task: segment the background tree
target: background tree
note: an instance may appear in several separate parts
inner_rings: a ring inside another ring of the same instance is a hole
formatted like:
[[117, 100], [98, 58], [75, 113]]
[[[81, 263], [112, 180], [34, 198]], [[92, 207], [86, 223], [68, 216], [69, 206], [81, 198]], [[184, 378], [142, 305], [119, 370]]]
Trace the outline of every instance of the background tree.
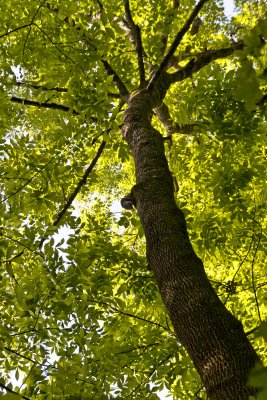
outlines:
[[[180, 211], [179, 258], [185, 250], [193, 257], [196, 274], [180, 268], [175, 280], [167, 280], [171, 263], [166, 255], [166, 268], [157, 269], [156, 249], [165, 249], [157, 229], [163, 225], [165, 240], [172, 220], [160, 225], [167, 198], [172, 199], [174, 186], [176, 201], [185, 215], [192, 245], [203, 262], [210, 281], [222, 302], [243, 324], [245, 331], [263, 360], [266, 355], [264, 343], [266, 311], [264, 250], [266, 219], [265, 158], [266, 132], [266, 4], [262, 1], [237, 1], [238, 13], [231, 21], [226, 20], [222, 2], [216, 1], [160, 1], [88, 2], [11, 0], [0, 6], [1, 37], [1, 232], [1, 364], [2, 378], [0, 383], [6, 398], [18, 397], [40, 399], [107, 399], [112, 398], [157, 399], [159, 390], [167, 387], [177, 399], [206, 398], [206, 393], [184, 347], [197, 349], [190, 354], [212, 398], [249, 398], [243, 381], [257, 356], [236, 321], [225, 311], [248, 358], [227, 382], [223, 372], [228, 361], [217, 355], [211, 368], [195, 359], [203, 352], [203, 360], [214, 358], [206, 348], [220, 330], [220, 315], [212, 310], [202, 319], [203, 304], [196, 295], [200, 289], [217, 299], [190, 247]], [[168, 297], [180, 291], [184, 311], [186, 292], [189, 312], [177, 320]], [[121, 212], [117, 202], [123, 197], [123, 207], [129, 208], [135, 202], [147, 237], [149, 266], [147, 265], [144, 233], [135, 210]], [[237, 365], [243, 356], [238, 343], [225, 340], [227, 351], [232, 348], [231, 360]], [[152, 246], [151, 215], [156, 221], [156, 246]], [[261, 368], [252, 383], [261, 386], [265, 371]], [[134, 188], [133, 160], [125, 137], [132, 151], [136, 164], [137, 184]], [[224, 379], [217, 383], [205, 373], [211, 370]], [[165, 282], [173, 283], [174, 291], [165, 292]], [[159, 285], [167, 309], [168, 315], [157, 290]], [[163, 152], [163, 144], [173, 178], [174, 185]], [[165, 209], [177, 213], [173, 202]], [[185, 343], [187, 332], [195, 335]], [[220, 335], [228, 335], [227, 324]], [[194, 285], [186, 285], [187, 278], [194, 281]], [[145, 187], [139, 185], [146, 174]], [[176, 331], [170, 326], [168, 313]], [[196, 308], [191, 313], [195, 298]]]

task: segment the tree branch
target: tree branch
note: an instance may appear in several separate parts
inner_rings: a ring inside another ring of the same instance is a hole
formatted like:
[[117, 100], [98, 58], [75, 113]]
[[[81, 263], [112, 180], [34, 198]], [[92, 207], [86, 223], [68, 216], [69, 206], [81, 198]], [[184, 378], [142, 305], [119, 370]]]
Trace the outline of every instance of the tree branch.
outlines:
[[161, 106], [158, 107], [154, 109], [154, 110], [160, 121], [165, 128], [169, 137], [173, 134], [175, 133], [188, 134], [192, 133], [194, 129], [194, 127], [199, 126], [198, 124], [188, 124], [181, 126], [177, 123], [174, 122], [170, 115], [168, 106], [163, 102], [162, 102]]
[[[42, 171], [52, 162], [55, 157], [54, 155], [48, 162], [34, 173], [31, 178], [30, 178], [14, 192], [13, 192], [9, 195], [4, 198], [0, 201], [0, 204], [6, 201], [18, 193], [30, 183], [38, 174]], [[55, 154], [58, 155], [59, 153]]]
[[[109, 62], [102, 58], [101, 58], [100, 62], [101, 61], [108, 75], [113, 76], [113, 81], [117, 88], [118, 88], [121, 98], [125, 101], [127, 101], [129, 94], [129, 93], [126, 87], [120, 78], [118, 74], [117, 74], [109, 63]], [[87, 36], [86, 38], [86, 34], [82, 34], [82, 37], [85, 42], [91, 47], [93, 51], [97, 51], [97, 48]], [[82, 30], [81, 29], [78, 25], [78, 28], [73, 20], [72, 19], [71, 24], [68, 18], [65, 18], [63, 22], [66, 24], [70, 25], [78, 31]], [[58, 9], [53, 9], [48, 3], [48, 8], [53, 14], [57, 16], [59, 11]], [[102, 5], [99, 1], [98, 4], [100, 7], [100, 12], [102, 12]]]
[[[59, 223], [62, 219], [72, 204], [77, 195], [80, 191], [82, 187], [86, 184], [87, 179], [89, 175], [92, 171], [103, 151], [106, 145], [106, 141], [102, 141], [101, 145], [100, 145], [96, 155], [89, 166], [86, 170], [82, 178], [78, 183], [76, 187], [69, 197], [65, 205], [58, 215], [52, 226], [58, 226]], [[47, 235], [44, 235], [39, 244], [39, 249], [47, 238]]]
[[29, 27], [33, 24], [31, 23], [27, 24], [26, 24], [22, 26], [9, 31], [1, 35], [0, 34], [0, 38], [7, 36], [13, 33], [14, 32], [18, 31], [25, 28]]
[[101, 59], [102, 64], [103, 64], [106, 71], [108, 75], [112, 75], [113, 77], [113, 81], [114, 83], [117, 87], [123, 100], [127, 101], [129, 94], [129, 93], [126, 87], [118, 75], [113, 69], [107, 60]]
[[57, 217], [57, 218], [53, 224], [53, 226], [57, 226], [65, 214], [66, 212], [72, 204], [72, 203], [81, 189], [86, 183], [88, 177], [92, 171], [103, 151], [107, 143], [103, 140], [98, 149], [97, 153], [87, 169], [86, 170], [81, 180], [80, 180], [72, 194], [69, 197], [66, 204], [62, 210], [60, 212]]
[[125, 397], [123, 398], [125, 399], [129, 398], [135, 392], [147, 381], [151, 378], [152, 375], [156, 372], [158, 368], [171, 358], [173, 355], [173, 353], [169, 353], [167, 357], [160, 361], [152, 370], [132, 391]]
[[158, 323], [138, 316], [121, 310], [105, 302], [104, 302], [91, 299], [88, 301], [91, 303], [96, 303], [96, 304], [109, 307], [110, 309], [119, 314], [140, 320], [164, 329], [170, 332], [170, 329]]
[[260, 309], [258, 297], [257, 293], [257, 289], [255, 284], [255, 280], [254, 265], [256, 257], [259, 247], [262, 237], [262, 230], [261, 232], [258, 239], [258, 240], [253, 256], [251, 268], [251, 279], [253, 292], [255, 300], [256, 307], [258, 315], [259, 321], [262, 322], [261, 314]]
[[40, 108], [45, 108], [50, 109], [59, 110], [67, 112], [71, 110], [72, 112], [73, 115], [82, 115], [74, 109], [70, 110], [72, 109], [71, 108], [60, 104], [52, 103], [38, 103], [40, 102], [24, 99], [18, 98], [13, 96], [13, 97], [10, 98], [10, 101], [16, 103], [32, 106], [34, 106]]
[[8, 392], [16, 395], [26, 400], [31, 400], [31, 399], [16, 392], [11, 389], [7, 386], [2, 383], [0, 383], [0, 387], [1, 387]]
[[[164, 55], [166, 50], [169, 34], [165, 35], [164, 32], [161, 37], [161, 42], [163, 47], [162, 48], [161, 53], [163, 57]], [[171, 11], [171, 15], [174, 16], [175, 12], [177, 15], [177, 11], [178, 9], [180, 4], [179, 0], [174, 0], [173, 3], [173, 5]], [[166, 25], [170, 23], [168, 20], [168, 14], [165, 15], [166, 18], [164, 22], [164, 25]]]
[[159, 78], [161, 74], [165, 69], [167, 66], [169, 61], [174, 54], [181, 41], [189, 29], [191, 25], [203, 7], [205, 3], [210, 0], [200, 0], [198, 4], [195, 7], [188, 19], [185, 23], [181, 30], [178, 32], [168, 52], [162, 61], [149, 83], [147, 87], [147, 90], [151, 90]]
[[257, 326], [246, 332], [244, 333], [248, 336], [254, 333], [259, 329], [260, 325]]
[[14, 354], [20, 357], [33, 363], [36, 364], [36, 363], [40, 364], [42, 363], [39, 363], [32, 359], [19, 353], [18, 352], [7, 347], [3, 346], [3, 350], [4, 348], [5, 350]]
[[138, 64], [140, 81], [140, 87], [142, 87], [145, 83], [145, 72], [143, 58], [143, 50], [141, 34], [140, 27], [134, 23], [131, 13], [129, 2], [129, 0], [124, 0], [124, 6], [126, 18], [127, 23], [132, 35], [134, 40], [133, 41], [135, 48], [136, 51]]
[[[43, 91], [55, 91], [59, 93], [68, 93], [68, 88], [56, 87], [58, 86], [52, 87], [51, 88], [41, 85], [36, 85], [28, 82], [16, 81], [14, 82], [5, 82], [5, 84], [10, 85], [12, 85], [20, 87], [29, 87], [37, 90], [40, 89]], [[109, 98], [116, 98], [120, 99], [121, 98], [120, 94], [116, 93], [109, 92], [107, 94]]]
[[23, 60], [25, 63], [24, 58], [25, 50], [26, 48], [26, 44], [31, 32], [32, 26], [34, 22], [34, 21], [38, 14], [42, 6], [43, 6], [46, 1], [47, 0], [43, 0], [41, 4], [40, 4], [33, 17], [32, 18], [29, 28], [28, 32], [25, 39], [23, 49]]
[[30, 25], [33, 26], [37, 27], [36, 28], [42, 32], [42, 33], [49, 41], [64, 57], [68, 59], [74, 64], [79, 67], [82, 71], [84, 73], [83, 67], [75, 62], [75, 61], [60, 49], [57, 45], [43, 29], [38, 25], [34, 22]]
[[176, 82], [181, 81], [191, 76], [210, 63], [216, 59], [225, 58], [233, 53], [238, 50], [242, 50], [244, 46], [244, 42], [238, 42], [230, 47], [214, 50], [209, 50], [201, 54], [196, 58], [194, 58], [187, 63], [186, 66], [175, 72], [171, 74], [168, 74], [167, 80], [169, 85], [170, 85]]
[[[6, 201], [18, 193], [24, 188], [39, 174], [58, 156], [59, 156], [62, 150], [60, 150], [54, 154], [49, 160], [49, 161], [45, 164], [33, 174], [31, 178], [27, 179], [25, 183], [21, 186], [14, 192], [7, 196], [3, 199], [0, 202], [0, 204]], [[82, 130], [78, 132], [70, 138], [67, 142], [63, 147], [63, 149], [67, 148], [70, 144], [84, 129], [84, 127]], [[17, 256], [13, 258], [15, 258], [19, 256], [18, 254]], [[12, 261], [13, 259], [9, 260]]]
[[61, 93], [67, 93], [68, 91], [68, 89], [67, 88], [55, 87], [49, 88], [45, 86], [32, 84], [27, 82], [16, 81], [14, 82], [7, 82], [7, 84], [8, 84], [21, 87], [29, 87], [35, 89], [40, 89], [44, 91], [55, 91]]

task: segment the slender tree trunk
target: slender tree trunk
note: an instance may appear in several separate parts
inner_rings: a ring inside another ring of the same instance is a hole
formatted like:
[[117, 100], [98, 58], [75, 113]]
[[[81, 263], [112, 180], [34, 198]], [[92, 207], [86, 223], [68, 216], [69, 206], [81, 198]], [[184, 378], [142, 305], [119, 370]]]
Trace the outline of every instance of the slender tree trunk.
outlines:
[[255, 351], [244, 333], [242, 325], [226, 308], [219, 299], [211, 285], [205, 273], [202, 261], [198, 258], [193, 249], [188, 236], [184, 215], [175, 203], [172, 176], [169, 170], [164, 151], [164, 142], [160, 133], [152, 127], [151, 122], [152, 110], [159, 105], [165, 93], [163, 88], [152, 93], [141, 91], [130, 99], [125, 115], [123, 131], [122, 133], [130, 148], [134, 158], [136, 171], [136, 185], [132, 188], [132, 193], [143, 228], [145, 232], [147, 249], [147, 258], [149, 266], [154, 272], [160, 292], [178, 339], [187, 350], [201, 378], [210, 399], [217, 400], [246, 400], [253, 391], [246, 386], [247, 377], [251, 368], [258, 359]]

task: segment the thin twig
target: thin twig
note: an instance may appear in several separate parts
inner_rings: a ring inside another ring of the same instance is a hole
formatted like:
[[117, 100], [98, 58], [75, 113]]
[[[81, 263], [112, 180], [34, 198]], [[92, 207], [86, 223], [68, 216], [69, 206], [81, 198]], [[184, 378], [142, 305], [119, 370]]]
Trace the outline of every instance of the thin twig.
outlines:
[[158, 368], [172, 357], [173, 355], [171, 352], [168, 356], [159, 362], [159, 364], [155, 367], [153, 369], [133, 390], [126, 396], [123, 398], [125, 399], [129, 398], [132, 394], [138, 390], [144, 383], [150, 379], [152, 375], [156, 372]]
[[18, 356], [19, 357], [29, 361], [35, 364], [35, 363], [42, 364], [40, 363], [39, 363], [36, 361], [28, 357], [21, 354], [16, 351], [9, 348], [5, 346], [3, 346], [3, 350], [4, 348], [5, 350]]
[[28, 32], [25, 39], [23, 49], [23, 60], [25, 64], [24, 57], [25, 51], [28, 38], [29, 38], [31, 32], [32, 26], [37, 15], [38, 15], [39, 11], [44, 4], [47, 0], [43, 0], [37, 9], [33, 17], [32, 18], [29, 28]]
[[62, 273], [52, 287], [41, 304], [34, 322], [33, 327], [31, 331], [35, 331], [35, 329], [42, 311], [45, 304], [51, 295], [52, 293], [59, 284], [64, 277], [65, 276], [64, 273]]
[[198, 391], [194, 393], [194, 395], [197, 399], [201, 399], [202, 398], [197, 395], [204, 389], [204, 386], [202, 386], [197, 390]]
[[257, 290], [255, 286], [254, 266], [254, 265], [258, 249], [261, 241], [262, 233], [261, 231], [254, 253], [251, 268], [251, 276], [253, 291], [256, 305], [259, 321], [262, 321], [259, 305], [257, 294]]
[[[109, 62], [102, 58], [101, 61], [108, 75], [114, 76], [113, 77], [113, 81], [116, 86], [118, 89], [122, 99], [127, 100], [129, 93], [126, 87], [122, 81], [119, 76], [114, 70], [110, 64]], [[82, 37], [85, 42], [91, 47], [93, 51], [97, 51], [97, 48], [88, 37], [84, 34], [83, 33]], [[81, 29], [81, 28], [76, 26], [75, 22], [72, 19], [72, 27], [73, 27], [78, 31], [82, 30]], [[48, 9], [55, 15], [57, 16], [58, 12], [49, 7]], [[71, 25], [67, 17], [63, 22], [69, 25]], [[101, 11], [102, 13], [102, 8]]]
[[84, 69], [79, 65], [70, 57], [61, 50], [60, 49], [56, 44], [44, 30], [39, 26], [35, 23], [33, 21], [32, 25], [34, 26], [42, 32], [43, 34], [57, 50], [66, 58], [70, 60], [70, 61], [81, 69], [83, 73], [85, 73]]
[[258, 330], [261, 325], [257, 325], [259, 326], [253, 328], [250, 330], [244, 333], [248, 336]]
[[9, 31], [1, 35], [0, 34], [0, 38], [7, 36], [15, 32], [28, 27], [31, 26], [31, 23], [27, 23], [29, 24], [26, 24], [22, 26]]
[[16, 395], [21, 397], [22, 398], [26, 400], [31, 400], [31, 399], [27, 397], [22, 395], [19, 393], [14, 391], [7, 386], [0, 382], [0, 387], [1, 387], [5, 390], [10, 393], [12, 393]]
[[255, 104], [259, 106], [260, 106], [264, 105], [267, 101], [267, 94], [266, 94]]
[[67, 93], [68, 91], [68, 89], [67, 88], [55, 87], [49, 88], [45, 86], [32, 84], [28, 82], [25, 82], [17, 81], [15, 82], [7, 82], [7, 84], [18, 86], [20, 86], [25, 87], [23, 86], [29, 87], [35, 89], [40, 89], [44, 91], [56, 91], [60, 93]]
[[[24, 379], [20, 386], [20, 389], [24, 386], [30, 375], [32, 371], [35, 366], [35, 364], [31, 364], [33, 365], [31, 366], [29, 371], [28, 372], [28, 373]], [[42, 367], [42, 364], [41, 365]]]
[[63, 149], [57, 152], [49, 159], [49, 161], [34, 173], [31, 178], [30, 178], [21, 186], [14, 192], [7, 196], [2, 200], [1, 199], [0, 204], [6, 201], [18, 193], [24, 188], [38, 175], [60, 154], [61, 154], [62, 150], [63, 150], [79, 135], [84, 129], [80, 130], [82, 131], [77, 132], [74, 136], [70, 138], [64, 146]]
[[154, 325], [170, 332], [170, 330], [164, 326], [160, 324], [153, 321], [148, 320], [144, 318], [121, 310], [105, 302], [98, 301], [96, 300], [90, 299], [89, 302], [91, 303], [95, 303], [99, 305], [106, 306], [108, 307], [115, 312], [125, 316], [129, 316], [129, 317], [137, 319], [153, 325]]
[[103, 151], [107, 143], [103, 140], [98, 149], [97, 153], [87, 169], [86, 170], [81, 180], [80, 180], [72, 194], [69, 197], [66, 204], [62, 210], [61, 210], [53, 224], [53, 226], [57, 226], [74, 200], [81, 189], [86, 183], [87, 179], [89, 175], [92, 171]]

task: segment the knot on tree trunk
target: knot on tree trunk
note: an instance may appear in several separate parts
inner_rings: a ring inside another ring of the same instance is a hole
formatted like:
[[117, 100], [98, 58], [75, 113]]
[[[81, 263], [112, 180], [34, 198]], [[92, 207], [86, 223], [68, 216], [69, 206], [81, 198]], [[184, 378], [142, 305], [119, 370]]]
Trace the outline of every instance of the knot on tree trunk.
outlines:
[[135, 206], [136, 208], [136, 203], [134, 198], [132, 194], [130, 192], [129, 194], [122, 198], [121, 200], [121, 204], [122, 208], [126, 209], [127, 210], [132, 210]]

